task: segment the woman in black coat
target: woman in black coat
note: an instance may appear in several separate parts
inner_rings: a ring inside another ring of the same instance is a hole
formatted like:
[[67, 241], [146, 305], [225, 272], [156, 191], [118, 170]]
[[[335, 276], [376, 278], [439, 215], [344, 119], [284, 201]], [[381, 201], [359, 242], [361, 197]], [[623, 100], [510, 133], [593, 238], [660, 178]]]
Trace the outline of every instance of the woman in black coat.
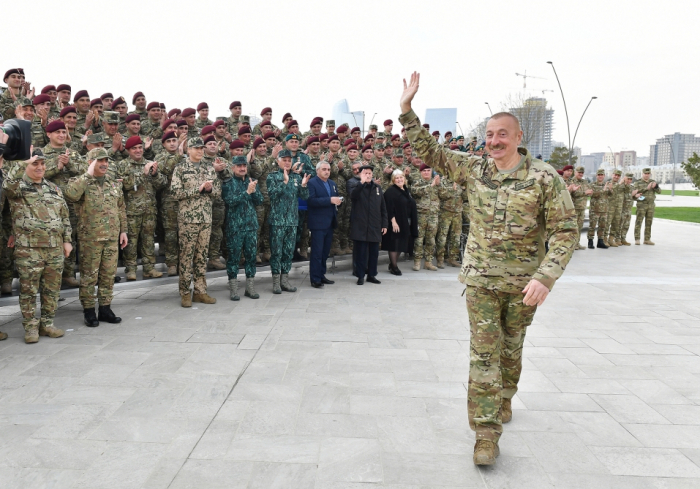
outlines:
[[391, 180], [392, 184], [387, 190], [384, 196], [389, 223], [387, 234], [382, 237], [382, 249], [387, 250], [390, 258], [389, 271], [395, 275], [403, 275], [396, 264], [400, 252], [409, 252], [411, 238], [418, 237], [417, 214], [416, 204], [405, 185], [405, 174], [400, 170], [396, 170], [392, 173]]
[[373, 167], [369, 165], [360, 167], [360, 184], [355, 187], [351, 193], [352, 206], [350, 228], [350, 237], [354, 242], [354, 249], [356, 253], [356, 270], [358, 278], [357, 284], [362, 286], [366, 272], [368, 282], [377, 284], [381, 282], [376, 279], [379, 244], [387, 230], [388, 221], [386, 207], [381, 187], [373, 181]]

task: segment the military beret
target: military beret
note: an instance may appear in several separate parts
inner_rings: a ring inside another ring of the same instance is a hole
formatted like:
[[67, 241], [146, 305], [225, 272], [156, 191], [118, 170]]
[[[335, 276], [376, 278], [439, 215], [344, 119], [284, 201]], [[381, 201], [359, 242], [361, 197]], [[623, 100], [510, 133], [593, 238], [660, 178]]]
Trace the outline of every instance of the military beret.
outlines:
[[430, 129], [430, 125], [427, 123], [423, 124], [422, 126], [425, 128], [429, 130]]
[[105, 99], [109, 98], [110, 99], [114, 99], [114, 97], [112, 93], [107, 92], [107, 93], [102, 94], [100, 98], [104, 100]]
[[562, 171], [572, 170], [575, 168], [571, 165], [567, 165], [562, 168]]
[[260, 128], [268, 127], [268, 126], [272, 127], [272, 123], [269, 121], [264, 121], [260, 122]]
[[408, 143], [404, 143], [402, 146], [402, 149], [405, 149], [411, 146], [410, 143], [406, 142]]
[[58, 92], [65, 91], [71, 92], [72, 90], [71, 86], [67, 84], [59, 84], [56, 89]]
[[182, 117], [185, 118], [196, 114], [196, 110], [190, 107], [185, 109], [184, 109], [181, 114]]
[[622, 171], [618, 169], [615, 169], [613, 173], [616, 175], [620, 176], [622, 175]]
[[249, 123], [250, 121], [250, 116], [246, 115], [241, 115], [239, 119], [239, 123]]
[[362, 165], [359, 169], [359, 171], [368, 170], [374, 171], [374, 167], [371, 165]]
[[386, 120], [385, 120], [383, 124], [384, 126], [393, 125], [393, 120], [389, 119], [388, 119]]
[[297, 134], [293, 133], [289, 133], [285, 138], [285, 141], [295, 140], [300, 141], [301, 139], [301, 137]]
[[455, 139], [459, 140], [463, 140], [466, 138], [462, 135], [459, 136]]
[[195, 136], [197, 137], [193, 137], [188, 140], [188, 146], [189, 148], [193, 148], [204, 147], [204, 142], [201, 137]]
[[249, 126], [244, 126], [239, 128], [237, 133], [239, 137], [240, 136], [246, 134], [250, 134], [251, 132], [251, 130]]
[[126, 102], [124, 98], [120, 96], [119, 98], [113, 100], [112, 104], [112, 108], [115, 109], [117, 106], [122, 105], [126, 105]]
[[328, 134], [323, 133], [318, 136], [319, 138], [319, 142], [323, 142], [323, 141], [328, 139], [329, 138]]
[[599, 169], [596, 174], [599, 175], [605, 175], [605, 170], [603, 169]]
[[295, 120], [293, 119], [287, 123], [287, 128], [290, 128], [294, 126], [298, 126], [298, 122]]
[[291, 151], [287, 149], [284, 149], [279, 152], [277, 157], [279, 158], [283, 158], [287, 157], [291, 158], [292, 156], [292, 155]]
[[373, 124], [370, 124], [369, 126], [369, 130], [373, 130], [374, 128], [374, 130], [378, 129], [377, 125]]
[[458, 139], [454, 137], [450, 139], [450, 142], [452, 143], [454, 142], [455, 144], [457, 140]]
[[239, 156], [234, 157], [232, 160], [232, 164], [236, 166], [241, 165], [248, 165], [248, 162], [246, 156], [239, 155]]
[[132, 103], [135, 103], [136, 99], [140, 97], [144, 97], [145, 99], [145, 95], [140, 91], [139, 91], [135, 93], [132, 98]]
[[61, 121], [59, 120], [55, 120], [45, 126], [45, 131], [47, 134], [50, 133], [63, 129], [65, 130], [66, 128], [65, 124]]
[[576, 172], [581, 172], [581, 173], [585, 172], [585, 168], [582, 166], [580, 166], [575, 169]]
[[161, 125], [161, 129], [164, 130], [170, 125], [176, 123], [174, 119], [167, 118]]
[[186, 120], [184, 119], [179, 119], [176, 123], [178, 127], [188, 126], [186, 125], [188, 125]]
[[91, 100], [90, 105], [91, 108], [96, 105], [103, 105], [102, 99], [101, 98], [98, 98]]
[[384, 145], [382, 143], [378, 143], [374, 145], [374, 149], [377, 150], [384, 150]]
[[75, 107], [73, 106], [69, 106], [62, 109], [59, 114], [59, 117], [63, 117], [70, 113], [77, 113], [77, 111]]
[[348, 128], [348, 126], [344, 125], [342, 125], [336, 129], [336, 133], [341, 134], [343, 134], [347, 132]]
[[203, 141], [205, 145], [210, 142], [216, 142], [216, 139], [214, 135], [210, 135], [212, 136], [205, 137]]
[[642, 173], [649, 174], [651, 173], [651, 169], [649, 168], [644, 168], [642, 171]]
[[44, 94], [40, 94], [40, 95], [35, 96], [33, 100], [33, 103], [35, 106], [43, 103], [50, 102], [51, 100], [49, 95]]
[[419, 172], [420, 170], [421, 172], [426, 169], [431, 169], [432, 171], [431, 167], [430, 167], [424, 163], [422, 163], [419, 168]]
[[321, 118], [315, 118], [311, 120], [310, 127], [312, 127], [315, 125], [319, 125], [323, 122]]
[[165, 110], [166, 108], [165, 104], [161, 102], [159, 105], [162, 110]]
[[56, 91], [56, 87], [53, 85], [48, 85], [41, 89], [41, 94], [46, 94], [51, 91]]
[[90, 160], [97, 160], [108, 159], [109, 157], [107, 150], [103, 148], [94, 148], [87, 153], [87, 159]]
[[229, 108], [230, 110], [236, 107], [240, 107], [242, 106], [240, 101], [233, 101], [229, 106]]
[[206, 125], [208, 126], [204, 126], [201, 131], [201, 135], [204, 136], [215, 131], [215, 126], [211, 125]]
[[158, 102], [152, 101], [154, 102], [150, 102], [147, 106], [147, 111], [149, 111], [154, 108], [160, 108], [160, 103]]
[[625, 177], [630, 178], [634, 178], [634, 174], [632, 173], [627, 173], [626, 172]]
[[333, 141], [339, 141], [339, 137], [337, 135], [333, 135], [328, 137], [328, 141], [329, 143]]
[[393, 135], [391, 139], [391, 141], [393, 141], [401, 138], [400, 137], [397, 133], [396, 135]]
[[142, 144], [143, 144], [143, 142], [140, 136], [136, 135], [129, 138], [127, 140], [125, 144], [125, 149], [129, 149], [137, 145]]
[[335, 126], [335, 120], [327, 120], [326, 123], [326, 127], [333, 126]]
[[40, 148], [37, 148], [33, 150], [32, 155], [34, 157], [36, 157], [36, 160], [45, 160], [46, 158], [43, 152]]
[[207, 103], [206, 102], [202, 102], [197, 105], [197, 109], [196, 110], [198, 111], [206, 109], [209, 109], [209, 107]]
[[307, 139], [307, 145], [310, 145], [314, 143], [320, 143], [320, 138], [317, 136], [312, 136]]
[[355, 144], [355, 140], [350, 138], [347, 138], [343, 144], [343, 145], [347, 147], [348, 146], [352, 144]]
[[366, 144], [362, 147], [362, 151], [363, 153], [368, 150], [373, 150], [372, 145], [368, 144]]
[[73, 100], [76, 102], [81, 98], [86, 97], [84, 98], [89, 98], [89, 94], [88, 94], [87, 90], [79, 90], [75, 95]]
[[244, 148], [245, 145], [244, 144], [241, 140], [234, 140], [230, 143], [229, 148], [230, 149], [234, 150], [232, 149]]
[[458, 150], [459, 148], [460, 147], [456, 144], [450, 144], [450, 149], [453, 150]]
[[361, 132], [360, 128], [359, 127], [355, 127], [350, 130], [350, 132], [351, 134], [357, 132]]
[[125, 123], [129, 123], [133, 121], [140, 121], [141, 119], [140, 115], [138, 114], [131, 114], [127, 116], [125, 120]]
[[284, 121], [285, 120], [289, 118], [293, 118], [293, 116], [289, 113], [285, 113], [282, 118], [283, 123]]
[[354, 150], [358, 151], [358, 148], [356, 144], [351, 144], [346, 147], [346, 152], [348, 152]]
[[559, 175], [562, 176], [563, 176], [563, 170], [559, 169], [560, 170], [556, 170]]
[[269, 131], [263, 134], [263, 139], [276, 138], [274, 132]]
[[260, 113], [260, 116], [263, 116], [268, 113], [272, 113], [272, 109], [269, 107], [264, 107]]
[[169, 139], [177, 138], [176, 132], [171, 130], [172, 131], [169, 131], [165, 132], [161, 138], [161, 141], [164, 142]]
[[437, 136], [435, 135], [439, 136], [440, 135], [440, 131], [433, 131], [432, 134], [433, 136]]
[[215, 128], [226, 124], [227, 123], [223, 120], [218, 120], [214, 122], [213, 125]]
[[264, 139], [260, 137], [257, 137], [253, 143], [253, 149], [257, 149], [261, 144], [264, 144]]
[[96, 133], [94, 133], [88, 136], [87, 141], [87, 143], [92, 144], [96, 144], [103, 143], [105, 142], [104, 133], [100, 132]]
[[174, 118], [179, 115], [180, 115], [182, 111], [180, 109], [176, 108], [174, 108], [169, 111], [167, 115], [169, 119], [170, 118]]
[[404, 155], [402, 149], [399, 148], [394, 150], [393, 151], [392, 157], [403, 157]]
[[5, 74], [3, 80], [6, 80], [10, 75], [15, 74], [24, 74], [24, 72], [22, 68], [17, 68], [13, 69], [9, 69]]
[[448, 135], [451, 136], [452, 136], [452, 132], [451, 131], [447, 131], [446, 133], [445, 131], [445, 136], [447, 139]]

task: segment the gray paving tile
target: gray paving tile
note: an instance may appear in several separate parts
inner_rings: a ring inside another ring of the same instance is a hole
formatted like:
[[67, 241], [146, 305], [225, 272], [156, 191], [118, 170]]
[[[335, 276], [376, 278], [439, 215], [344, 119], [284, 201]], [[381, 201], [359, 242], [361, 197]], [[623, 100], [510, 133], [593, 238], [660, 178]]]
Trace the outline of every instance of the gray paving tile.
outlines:
[[380, 445], [376, 440], [363, 438], [327, 438], [321, 445], [317, 476], [318, 480], [326, 480], [352, 482], [377, 483], [382, 481], [382, 470]]
[[680, 452], [674, 449], [652, 448], [627, 448], [605, 447], [590, 447], [596, 456], [608, 469], [612, 474], [619, 475], [642, 476], [671, 477], [696, 478], [700, 477], [700, 467], [692, 462]]
[[581, 439], [574, 433], [558, 433], [524, 432], [521, 435], [546, 472], [558, 472], [592, 474], [608, 474], [609, 472], [585, 445]]
[[246, 488], [251, 477], [254, 465], [252, 462], [244, 462], [228, 460], [201, 460], [189, 459], [177, 474], [169, 487], [173, 489], [187, 489], [197, 487], [205, 487], [209, 489], [241, 489]]
[[482, 488], [484, 484], [478, 469], [461, 455], [427, 454], [409, 454], [396, 452], [382, 453], [383, 480], [385, 484], [392, 484], [423, 486], [452, 486]]
[[694, 425], [667, 425], [645, 424], [624, 424], [624, 427], [642, 443], [645, 447], [676, 448], [700, 448], [700, 426]]

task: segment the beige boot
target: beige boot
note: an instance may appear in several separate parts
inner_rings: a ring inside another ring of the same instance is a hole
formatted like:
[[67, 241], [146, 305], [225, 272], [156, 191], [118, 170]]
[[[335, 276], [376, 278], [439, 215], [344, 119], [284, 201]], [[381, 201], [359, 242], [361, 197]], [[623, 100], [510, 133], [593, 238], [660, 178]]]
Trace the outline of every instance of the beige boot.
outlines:
[[6, 333], [2, 332], [0, 332], [0, 341], [7, 339], [8, 335]]
[[39, 336], [38, 327], [34, 326], [27, 329], [25, 331], [25, 343], [29, 344], [32, 343], [37, 343], [39, 339]]
[[11, 280], [3, 282], [0, 286], [0, 293], [5, 294], [11, 294], [12, 292], [12, 280]]
[[273, 294], [281, 294], [282, 292], [281, 286], [280, 283], [280, 276], [281, 275], [277, 274], [272, 276], [273, 280]]
[[216, 299], [210, 296], [206, 293], [202, 293], [204, 294], [193, 294], [192, 298], [192, 302], [196, 302], [208, 304], [212, 304], [216, 303]]
[[215, 270], [225, 270], [226, 266], [217, 258], [218, 259], [210, 260], [208, 262], [208, 268]]
[[181, 306], [185, 308], [189, 308], [192, 307], [192, 297], [190, 293], [189, 292], [181, 295]]
[[39, 326], [38, 332], [39, 336], [48, 336], [52, 338], [56, 338], [64, 336], [64, 331], [60, 329], [53, 326]]
[[282, 291], [291, 292], [296, 292], [297, 288], [293, 286], [289, 283], [288, 274], [281, 274], [280, 279], [280, 283], [281, 289]]
[[614, 238], [610, 238], [608, 239], [609, 247], [619, 247], [619, 244], [618, 244], [616, 239]]
[[269, 252], [264, 252], [262, 256], [262, 257], [263, 262], [269, 262], [269, 261], [271, 257], [271, 253]]
[[246, 283], [244, 295], [252, 299], [257, 299], [259, 298], [259, 294], [255, 292], [254, 283], [254, 278], [252, 277], [247, 277], [246, 279]]
[[640, 245], [640, 239], [635, 239], [635, 245]]
[[442, 258], [437, 258], [437, 265], [436, 263], [437, 268], [442, 269], [444, 269], [445, 268], [444, 263], [444, 259]]
[[432, 260], [425, 259], [424, 266], [425, 269], [428, 270], [433, 271], [437, 271], [437, 267], [436, 267], [432, 264]]
[[461, 263], [456, 259], [450, 259], [448, 262], [449, 265], [453, 267], [459, 268], [461, 267]]
[[135, 271], [129, 271], [131, 272], [126, 272], [126, 280], [129, 281], [134, 281], [137, 279]]
[[229, 279], [228, 283], [230, 292], [230, 300], [234, 301], [238, 301], [240, 300], [240, 296], [238, 294], [238, 283], [237, 278], [233, 278], [235, 279]]
[[168, 276], [177, 276], [178, 274], [177, 266], [172, 265], [174, 266], [168, 266], [167, 272]]
[[412, 268], [415, 271], [419, 271], [420, 269], [421, 260], [419, 259], [414, 259], [414, 264]]
[[655, 245], [655, 243], [650, 240], [644, 240], [644, 245]]
[[627, 246], [631, 246], [631, 243], [627, 242], [626, 239], [623, 238], [620, 243], [622, 245]]
[[68, 287], [78, 287], [80, 286], [80, 282], [74, 277], [66, 276], [68, 277], [63, 277], [62, 282], [62, 284]]
[[496, 461], [496, 457], [498, 457], [500, 453], [498, 445], [492, 441], [479, 439], [476, 442], [474, 449], [473, 461], [475, 465], [493, 465]]
[[143, 277], [144, 279], [149, 278], [158, 278], [162, 277], [163, 273], [154, 269], [149, 269], [151, 270], [145, 271], [143, 273]]

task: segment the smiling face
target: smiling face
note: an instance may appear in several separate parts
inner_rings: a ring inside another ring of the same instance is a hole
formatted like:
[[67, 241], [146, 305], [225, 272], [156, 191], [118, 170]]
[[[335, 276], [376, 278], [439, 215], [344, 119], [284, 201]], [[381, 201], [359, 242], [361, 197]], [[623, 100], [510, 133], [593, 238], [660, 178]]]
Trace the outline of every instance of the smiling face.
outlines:
[[138, 144], [128, 149], [127, 150], [127, 151], [132, 160], [136, 161], [140, 161], [143, 155], [144, 149], [144, 148], [143, 144]]
[[107, 173], [109, 166], [109, 162], [108, 158], [104, 158], [102, 159], [98, 159], [94, 169], [94, 176], [97, 177], [102, 177]]
[[75, 106], [77, 111], [82, 114], [84, 114], [88, 112], [90, 108], [90, 101], [89, 97], [81, 97], [75, 102]]
[[27, 165], [25, 172], [29, 179], [36, 183], [40, 183], [44, 176], [46, 167], [44, 159], [38, 159]]
[[506, 113], [500, 113], [504, 115], [497, 114], [488, 121], [486, 128], [486, 146], [492, 158], [497, 162], [507, 162], [515, 158], [517, 154], [517, 150], [522, 141], [522, 137], [523, 133], [520, 129], [519, 123], [515, 117]]
[[134, 104], [137, 110], [142, 111], [146, 108], [147, 103], [146, 102], [146, 98], [142, 96], [135, 98]]
[[[65, 143], [67, 135], [67, 131], [64, 129], [59, 129], [47, 134], [48, 138], [49, 138], [50, 144], [53, 148], [61, 148]], [[75, 114], [70, 114], [73, 115]]]

